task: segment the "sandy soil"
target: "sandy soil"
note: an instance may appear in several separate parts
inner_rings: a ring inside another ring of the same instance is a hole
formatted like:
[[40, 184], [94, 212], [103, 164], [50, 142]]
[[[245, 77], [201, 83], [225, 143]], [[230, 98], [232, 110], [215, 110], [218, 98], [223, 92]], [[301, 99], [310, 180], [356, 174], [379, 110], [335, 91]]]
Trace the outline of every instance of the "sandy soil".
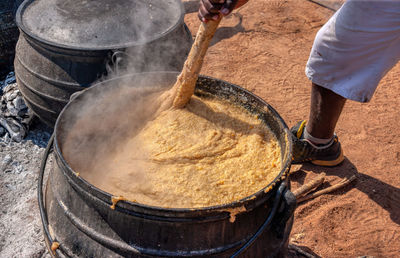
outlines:
[[[363, 104], [349, 101], [346, 105], [337, 127], [337, 133], [344, 149], [346, 160], [342, 165], [334, 168], [323, 168], [311, 165], [293, 166], [292, 185], [294, 189], [313, 178], [322, 171], [327, 172], [327, 182], [322, 187], [337, 183], [341, 178], [357, 174], [356, 182], [332, 194], [326, 195], [300, 205], [295, 214], [295, 222], [291, 236], [291, 242], [301, 247], [307, 247], [320, 257], [354, 257], [366, 255], [378, 257], [400, 257], [400, 139], [397, 135], [400, 118], [398, 110], [400, 95], [400, 63], [382, 80], [371, 103]], [[252, 0], [232, 15], [223, 20], [208, 51], [202, 73], [240, 85], [263, 98], [279, 112], [289, 126], [308, 117], [310, 83], [304, 74], [305, 67], [315, 34], [334, 12], [307, 1], [293, 0], [268, 1], [260, 0]], [[194, 34], [198, 28], [197, 13], [186, 14], [186, 22]]]

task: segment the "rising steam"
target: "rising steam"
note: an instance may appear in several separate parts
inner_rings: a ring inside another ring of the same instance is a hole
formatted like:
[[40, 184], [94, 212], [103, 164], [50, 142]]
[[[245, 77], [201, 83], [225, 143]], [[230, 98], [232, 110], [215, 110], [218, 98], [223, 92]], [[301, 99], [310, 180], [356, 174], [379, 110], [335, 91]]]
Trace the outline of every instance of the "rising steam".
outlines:
[[[125, 141], [134, 135], [151, 119], [161, 103], [156, 101], [161, 94], [175, 83], [176, 74], [169, 75], [167, 80], [154, 78], [154, 74], [132, 77], [128, 75], [156, 71], [179, 71], [182, 67], [191, 44], [191, 33], [180, 23], [175, 29], [163, 37], [144, 44], [127, 48], [123, 51], [117, 50], [112, 51], [107, 67], [107, 75], [100, 79], [102, 86], [95, 90], [89, 90], [77, 97], [78, 104], [73, 104], [63, 113], [60, 125], [61, 131], [57, 139], [60, 143], [64, 157], [73, 169], [89, 181], [94, 178], [102, 177], [101, 173], [108, 173], [106, 168], [110, 166], [112, 154], [117, 151]], [[152, 1], [142, 1], [149, 2], [147, 6], [140, 5], [144, 10], [134, 10], [130, 19], [132, 23], [141, 21], [134, 34], [138, 42], [147, 42], [146, 38], [156, 25], [151, 23], [152, 15], [156, 15], [156, 6], [151, 4]], [[161, 9], [158, 15], [166, 15]], [[142, 20], [149, 20], [148, 24]]]

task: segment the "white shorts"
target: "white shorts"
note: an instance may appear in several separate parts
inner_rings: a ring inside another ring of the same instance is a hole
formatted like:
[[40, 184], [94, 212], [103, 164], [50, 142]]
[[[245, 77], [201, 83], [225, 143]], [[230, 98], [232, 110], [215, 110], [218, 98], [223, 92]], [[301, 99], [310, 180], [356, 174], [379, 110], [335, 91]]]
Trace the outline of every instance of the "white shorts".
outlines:
[[400, 59], [400, 0], [347, 0], [344, 4], [317, 33], [306, 68], [306, 75], [313, 83], [329, 89], [346, 98], [361, 102], [369, 102], [380, 80]]

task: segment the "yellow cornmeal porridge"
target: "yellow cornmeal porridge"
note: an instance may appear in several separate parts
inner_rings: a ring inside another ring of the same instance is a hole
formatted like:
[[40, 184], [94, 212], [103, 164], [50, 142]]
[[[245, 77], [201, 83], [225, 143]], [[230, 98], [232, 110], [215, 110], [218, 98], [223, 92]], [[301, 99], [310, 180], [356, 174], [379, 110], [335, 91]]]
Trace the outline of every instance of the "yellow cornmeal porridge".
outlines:
[[253, 115], [244, 109], [219, 99], [214, 99], [193, 97], [185, 109], [171, 109], [163, 112], [155, 119], [147, 123], [145, 127], [136, 135], [121, 146], [116, 153], [109, 155], [110, 160], [95, 171], [79, 171], [81, 176], [99, 188], [116, 196], [122, 196], [129, 200], [148, 205], [173, 208], [190, 208], [211, 206], [229, 203], [241, 199], [258, 191], [264, 187], [279, 174], [281, 167], [280, 147], [273, 133]]

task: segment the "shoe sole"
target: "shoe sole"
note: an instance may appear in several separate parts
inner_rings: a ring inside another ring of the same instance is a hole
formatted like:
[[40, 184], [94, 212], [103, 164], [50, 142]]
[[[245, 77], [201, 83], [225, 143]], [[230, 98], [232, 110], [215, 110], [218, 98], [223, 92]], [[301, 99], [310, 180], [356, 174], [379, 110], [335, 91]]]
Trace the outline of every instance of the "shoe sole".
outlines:
[[343, 150], [341, 149], [339, 156], [339, 157], [334, 160], [314, 160], [310, 161], [312, 164], [320, 166], [326, 166], [331, 167], [336, 166], [343, 162], [344, 160]]

